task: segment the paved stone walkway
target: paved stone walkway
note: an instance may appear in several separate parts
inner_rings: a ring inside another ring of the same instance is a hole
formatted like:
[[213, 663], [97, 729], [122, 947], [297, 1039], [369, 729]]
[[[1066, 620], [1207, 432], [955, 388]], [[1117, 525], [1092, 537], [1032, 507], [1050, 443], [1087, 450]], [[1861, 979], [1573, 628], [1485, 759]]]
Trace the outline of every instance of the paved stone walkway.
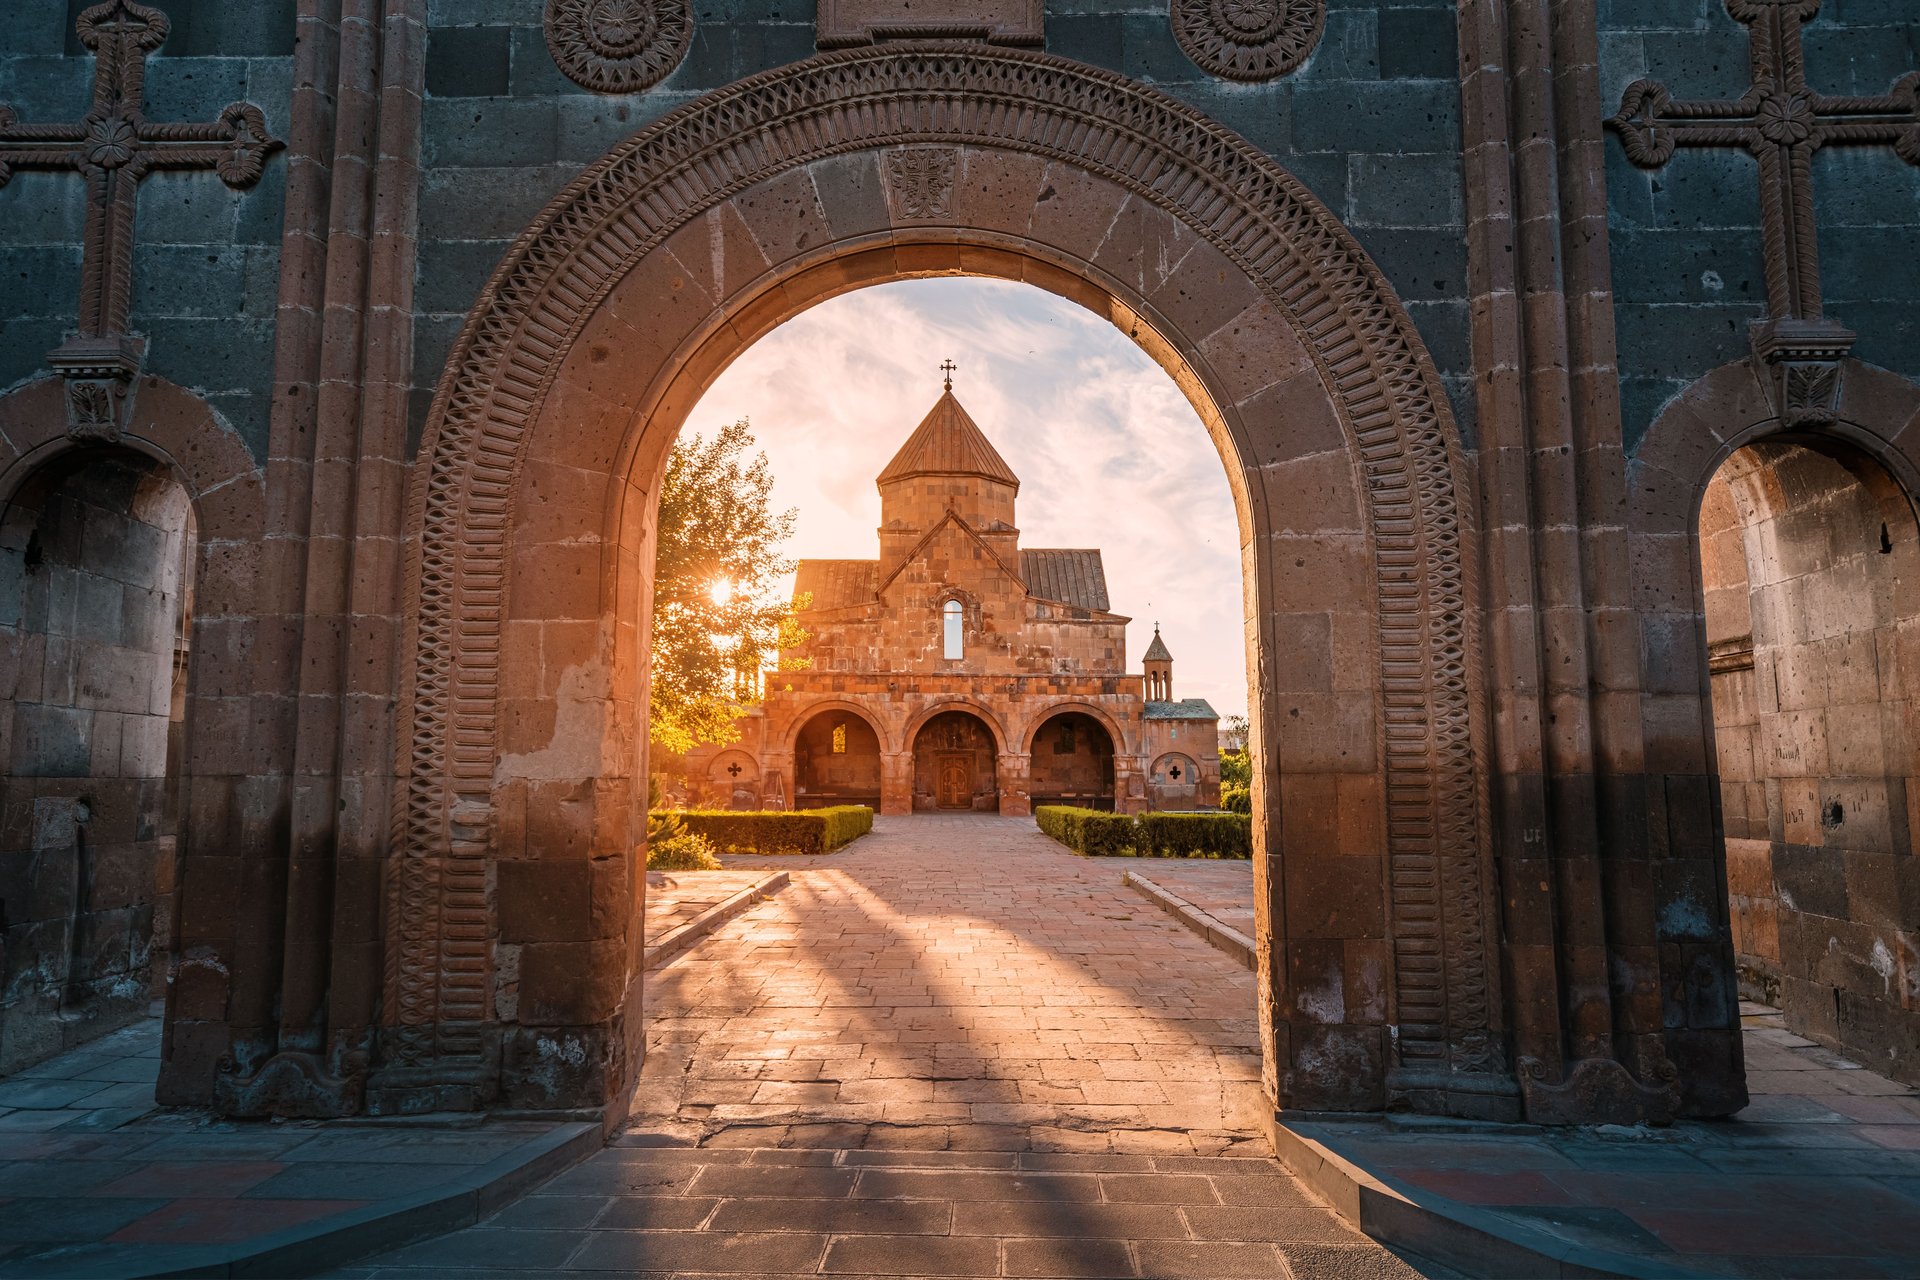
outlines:
[[1098, 864], [1112, 867], [1116, 877], [1132, 871], [1251, 938], [1255, 932], [1251, 861], [1242, 860], [1134, 859], [1101, 859]]
[[840, 853], [816, 858], [728, 858], [728, 868], [785, 867], [794, 881], [658, 972], [648, 993], [649, 1051], [634, 1113], [637, 1128], [683, 1142], [854, 1148], [870, 1145], [1214, 1154], [1261, 1141], [1253, 977], [1122, 886], [1110, 862], [1093, 862], [1065, 852], [1025, 820], [925, 815], [879, 820], [873, 833]]
[[649, 1049], [632, 1127], [612, 1146], [480, 1226], [387, 1255], [342, 1275], [833, 1275], [1400, 1278], [1446, 1273], [1412, 1265], [1349, 1228], [1272, 1159], [1260, 1137], [1253, 979], [1246, 971], [1121, 885], [1117, 867], [1064, 852], [1025, 821], [925, 816], [880, 820], [873, 835], [824, 858], [726, 859], [729, 869], [788, 868], [793, 882], [657, 971], [648, 991]]
[[0, 1276], [127, 1276], [175, 1272], [220, 1273], [236, 1258], [266, 1259], [254, 1274], [310, 1273], [312, 1267], [365, 1250], [365, 1224], [403, 1209], [428, 1224], [461, 1227], [571, 1159], [558, 1147], [599, 1141], [598, 1125], [482, 1121], [473, 1116], [409, 1125], [225, 1122], [194, 1112], [161, 1110], [152, 1102], [160, 1063], [161, 1025], [156, 1016], [0, 1080]]

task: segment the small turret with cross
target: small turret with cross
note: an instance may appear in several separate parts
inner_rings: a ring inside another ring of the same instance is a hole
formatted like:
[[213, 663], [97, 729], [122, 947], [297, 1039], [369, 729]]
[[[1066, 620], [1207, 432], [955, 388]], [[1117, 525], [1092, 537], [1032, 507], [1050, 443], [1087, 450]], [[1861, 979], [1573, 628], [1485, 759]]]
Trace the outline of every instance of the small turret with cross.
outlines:
[[81, 120], [56, 124], [20, 123], [12, 109], [0, 104], [0, 188], [19, 170], [73, 171], [87, 180], [88, 196], [77, 331], [47, 359], [68, 381], [68, 434], [81, 439], [116, 439], [123, 427], [126, 394], [143, 358], [143, 345], [128, 332], [136, 193], [141, 179], [153, 170], [212, 169], [229, 188], [246, 189], [261, 178], [267, 156], [283, 144], [271, 137], [262, 110], [249, 103], [231, 103], [211, 123], [153, 122], [145, 119], [144, 80], [147, 55], [165, 42], [171, 25], [163, 12], [131, 0], [110, 0], [83, 10], [76, 23], [78, 38], [96, 57], [91, 106]]

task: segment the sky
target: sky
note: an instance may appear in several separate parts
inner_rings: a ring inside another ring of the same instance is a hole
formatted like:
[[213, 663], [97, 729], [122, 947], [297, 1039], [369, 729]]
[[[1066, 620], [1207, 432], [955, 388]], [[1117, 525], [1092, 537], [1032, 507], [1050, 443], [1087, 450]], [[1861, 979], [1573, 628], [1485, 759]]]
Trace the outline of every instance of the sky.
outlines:
[[987, 279], [953, 278], [889, 283], [841, 295], [799, 315], [748, 348], [709, 388], [683, 429], [706, 434], [746, 416], [775, 476], [774, 508], [798, 510], [791, 558], [873, 558], [881, 505], [874, 479], [941, 394], [941, 361], [955, 361], [955, 394], [1022, 481], [1017, 511], [1022, 546], [1102, 548], [1112, 608], [1134, 620], [1128, 630], [1128, 670], [1137, 672], [1157, 619], [1174, 658], [1174, 696], [1206, 698], [1222, 716], [1244, 714], [1247, 705], [1241, 573], [1232, 501], [1222, 462], [1197, 415], [1164, 371], [1106, 319], [1031, 286]]

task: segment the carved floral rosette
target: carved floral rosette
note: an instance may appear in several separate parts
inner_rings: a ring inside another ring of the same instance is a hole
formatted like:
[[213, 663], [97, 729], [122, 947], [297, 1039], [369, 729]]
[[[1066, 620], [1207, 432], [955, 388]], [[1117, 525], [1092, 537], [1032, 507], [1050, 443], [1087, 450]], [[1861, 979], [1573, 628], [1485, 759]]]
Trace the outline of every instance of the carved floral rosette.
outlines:
[[1322, 37], [1325, 24], [1325, 0], [1171, 0], [1172, 31], [1183, 52], [1197, 65], [1211, 74], [1236, 81], [1255, 82], [1270, 80], [1296, 69], [1312, 52]]
[[631, 93], [647, 89], [661, 80], [680, 63], [690, 44], [694, 21], [688, 0], [547, 0], [544, 24], [547, 43], [556, 65], [569, 79], [587, 89], [604, 93]]

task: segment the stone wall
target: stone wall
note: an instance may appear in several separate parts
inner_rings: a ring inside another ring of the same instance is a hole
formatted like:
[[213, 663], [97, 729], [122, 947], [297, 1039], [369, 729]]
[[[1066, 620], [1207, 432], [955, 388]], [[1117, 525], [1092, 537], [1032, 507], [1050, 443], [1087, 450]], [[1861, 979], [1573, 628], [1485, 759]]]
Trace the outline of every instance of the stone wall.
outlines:
[[[275, 355], [274, 308], [278, 290], [286, 163], [283, 151], [269, 158], [263, 178], [247, 191], [229, 190], [212, 171], [154, 172], [141, 180], [135, 221], [130, 325], [149, 341], [145, 370], [198, 392], [238, 431], [258, 461], [266, 454]], [[146, 62], [145, 116], [153, 122], [211, 122], [229, 104], [246, 100], [262, 108], [274, 138], [287, 139], [293, 76], [295, 0], [163, 0], [172, 32]], [[0, 390], [45, 373], [45, 356], [72, 330], [80, 286], [86, 182], [75, 172], [20, 171], [0, 189], [0, 305]], [[76, 122], [88, 109], [96, 62], [76, 39], [74, 20], [87, 4], [43, 0], [9, 7], [0, 27], [0, 102], [28, 124]]]
[[0, 722], [0, 757], [7, 767], [0, 821], [0, 1072], [12, 1071], [146, 1012], [156, 943], [156, 907], [172, 897], [173, 843], [168, 744], [178, 707], [175, 694], [183, 591], [192, 540], [186, 492], [143, 459], [90, 459], [40, 475], [9, 507], [0, 535]]
[[[1630, 164], [1618, 137], [1607, 143], [1607, 179], [1626, 440], [1631, 451], [1668, 400], [1708, 371], [1748, 355], [1748, 325], [1765, 316], [1766, 293], [1758, 170], [1753, 156], [1737, 148], [1682, 149], [1659, 171], [1643, 171]], [[1813, 174], [1827, 311], [1860, 334], [1857, 357], [1912, 378], [1920, 376], [1920, 316], [1910, 302], [1920, 291], [1920, 259], [1911, 248], [1920, 235], [1920, 168], [1905, 163], [1890, 146], [1825, 147], [1814, 155]], [[1665, 82], [1678, 99], [1738, 99], [1750, 84], [1747, 28], [1729, 17], [1721, 0], [1664, 0], [1656, 4], [1601, 4], [1601, 107], [1612, 113], [1629, 85], [1646, 76]], [[1804, 32], [1808, 78], [1814, 90], [1831, 95], [1883, 95], [1920, 60], [1913, 6], [1905, 0], [1829, 0]]]
[[[1447, 0], [1411, 0], [1331, 6], [1323, 40], [1298, 70], [1260, 85], [1231, 84], [1204, 72], [1180, 52], [1164, 4], [1131, 0], [1053, 0], [1044, 7], [1047, 51], [1138, 78], [1213, 116], [1276, 158], [1330, 207], [1365, 245], [1400, 294], [1445, 377], [1464, 430], [1472, 434], [1459, 125], [1460, 114], [1454, 8]], [[677, 106], [741, 77], [815, 54], [815, 7], [806, 0], [741, 0], [699, 7], [686, 58], [651, 90], [627, 95], [590, 94], [561, 75], [548, 51], [541, 26], [542, 0], [430, 0], [415, 371], [415, 434], [462, 319], [512, 239], [587, 162]]]
[[1920, 1079], [1920, 864], [1911, 850], [1920, 771], [1914, 753], [1915, 704], [1907, 676], [1920, 653], [1920, 531], [1906, 498], [1885, 472], [1850, 449], [1767, 443], [1743, 448], [1721, 469], [1702, 512], [1701, 544], [1735, 947], [1746, 992], [1781, 1005], [1794, 1027], [1897, 1079]]

